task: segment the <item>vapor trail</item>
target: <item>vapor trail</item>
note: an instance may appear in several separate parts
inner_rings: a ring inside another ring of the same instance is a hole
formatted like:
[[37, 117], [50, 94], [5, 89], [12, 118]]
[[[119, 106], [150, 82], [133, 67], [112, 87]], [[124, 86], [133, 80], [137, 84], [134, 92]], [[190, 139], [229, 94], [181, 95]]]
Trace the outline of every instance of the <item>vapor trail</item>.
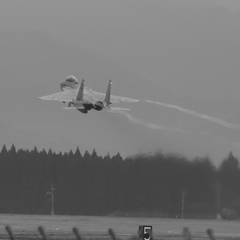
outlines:
[[[150, 128], [158, 130], [171, 131], [176, 132], [187, 133], [195, 133], [194, 132], [187, 130], [186, 130], [179, 128], [174, 128], [166, 126], [161, 125], [157, 125], [135, 118], [127, 112], [115, 109], [116, 110], [111, 109], [113, 110], [108, 110], [109, 112], [118, 113], [124, 114], [131, 122], [144, 126]], [[218, 137], [211, 134], [209, 132], [197, 131], [196, 133], [200, 134], [201, 135], [205, 135], [211, 137], [217, 141], [225, 142], [227, 144], [231, 146], [236, 148], [240, 148], [240, 143], [232, 141], [224, 137]], [[232, 125], [234, 125], [233, 123]]]
[[197, 117], [211, 121], [219, 124], [226, 127], [231, 128], [240, 129], [240, 125], [236, 124], [229, 123], [217, 118], [212, 117], [207, 115], [198, 113], [194, 111], [183, 108], [176, 105], [173, 105], [160, 102], [154, 101], [146, 100], [146, 102], [154, 104], [160, 105], [171, 108], [179, 110], [179, 111], [187, 113]]
[[179, 128], [174, 128], [166, 126], [153, 124], [139, 119], [134, 118], [133, 116], [128, 113], [124, 111], [116, 110], [108, 110], [111, 112], [124, 114], [131, 122], [142, 125], [146, 127], [159, 130], [172, 131], [176, 132], [180, 132], [184, 133], [189, 132], [189, 131]]

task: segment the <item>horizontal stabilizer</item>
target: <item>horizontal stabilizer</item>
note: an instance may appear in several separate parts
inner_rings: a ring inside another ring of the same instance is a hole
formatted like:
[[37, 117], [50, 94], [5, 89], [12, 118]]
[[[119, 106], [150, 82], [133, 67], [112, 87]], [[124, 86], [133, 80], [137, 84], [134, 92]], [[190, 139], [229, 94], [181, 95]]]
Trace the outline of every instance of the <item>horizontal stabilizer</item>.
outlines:
[[63, 107], [63, 109], [86, 109], [83, 107]]
[[141, 100], [135, 99], [134, 99], [123, 97], [116, 96], [112, 95], [111, 98], [111, 103], [115, 103], [128, 102], [138, 102]]
[[117, 108], [119, 107], [113, 108], [111, 106], [110, 112], [111, 110], [116, 111], [114, 110], [119, 111], [130, 111], [132, 109], [122, 108]]

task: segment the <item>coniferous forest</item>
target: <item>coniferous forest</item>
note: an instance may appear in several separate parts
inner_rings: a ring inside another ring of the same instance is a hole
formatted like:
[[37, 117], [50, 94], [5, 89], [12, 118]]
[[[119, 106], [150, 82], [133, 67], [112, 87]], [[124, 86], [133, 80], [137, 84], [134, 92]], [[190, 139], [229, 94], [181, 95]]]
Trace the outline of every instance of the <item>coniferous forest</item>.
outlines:
[[142, 216], [177, 217], [181, 218], [184, 213], [184, 217], [205, 218], [214, 218], [220, 214], [224, 218], [235, 218], [240, 216], [240, 171], [238, 159], [231, 153], [223, 160], [219, 167], [215, 167], [209, 158], [202, 158], [188, 159], [179, 155], [157, 153], [153, 155], [138, 155], [124, 159], [118, 154], [114, 156], [98, 156], [95, 150], [91, 153], [87, 151], [83, 154], [79, 149], [62, 154], [44, 150], [38, 151], [36, 147], [32, 150], [17, 150], [14, 145], [8, 150], [4, 145], [0, 154], [0, 213], [29, 214], [50, 214], [51, 208], [50, 196], [48, 194], [52, 183], [56, 190], [54, 197], [55, 214], [64, 215], [105, 215]]

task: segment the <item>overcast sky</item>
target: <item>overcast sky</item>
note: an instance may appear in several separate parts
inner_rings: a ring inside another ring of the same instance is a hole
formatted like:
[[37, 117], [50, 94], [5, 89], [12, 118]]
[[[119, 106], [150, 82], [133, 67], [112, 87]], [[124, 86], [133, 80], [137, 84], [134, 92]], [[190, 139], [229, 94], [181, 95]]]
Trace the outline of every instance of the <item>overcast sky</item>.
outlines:
[[[124, 156], [140, 152], [160, 150], [183, 154], [190, 157], [209, 156], [215, 163], [219, 163], [231, 151], [240, 158], [240, 118], [239, 107], [240, 97], [239, 92], [240, 86], [239, 75], [240, 48], [239, 44], [240, 0], [138, 0], [85, 0], [79, 1], [49, 0], [2, 0], [0, 4], [0, 75], [1, 79], [0, 100], [1, 117], [0, 122], [1, 139], [0, 145], [14, 143], [17, 148], [51, 148], [55, 151], [68, 151], [79, 146], [82, 151], [95, 149], [101, 154], [115, 154], [119, 151]], [[121, 105], [132, 109], [129, 115], [100, 112], [92, 112], [85, 116], [77, 111], [64, 111], [62, 103], [41, 101], [37, 97], [61, 91], [59, 85], [69, 75], [74, 75], [80, 80], [84, 77], [88, 86], [99, 92], [105, 92], [108, 80], [113, 79], [112, 94], [141, 99], [140, 103]]]

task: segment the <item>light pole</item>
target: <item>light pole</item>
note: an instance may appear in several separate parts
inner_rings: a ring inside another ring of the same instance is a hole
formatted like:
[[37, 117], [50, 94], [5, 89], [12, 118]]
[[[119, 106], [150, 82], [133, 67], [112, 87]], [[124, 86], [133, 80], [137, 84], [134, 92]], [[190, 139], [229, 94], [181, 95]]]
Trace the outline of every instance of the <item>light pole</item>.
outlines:
[[51, 215], [54, 215], [54, 191], [58, 189], [54, 189], [53, 186], [53, 184], [51, 184], [51, 188], [49, 189], [52, 190], [46, 193], [50, 195], [51, 195], [51, 200], [50, 198], [51, 204]]
[[183, 190], [182, 193], [182, 206], [181, 219], [183, 219], [184, 215], [184, 207], [185, 197], [186, 191]]

